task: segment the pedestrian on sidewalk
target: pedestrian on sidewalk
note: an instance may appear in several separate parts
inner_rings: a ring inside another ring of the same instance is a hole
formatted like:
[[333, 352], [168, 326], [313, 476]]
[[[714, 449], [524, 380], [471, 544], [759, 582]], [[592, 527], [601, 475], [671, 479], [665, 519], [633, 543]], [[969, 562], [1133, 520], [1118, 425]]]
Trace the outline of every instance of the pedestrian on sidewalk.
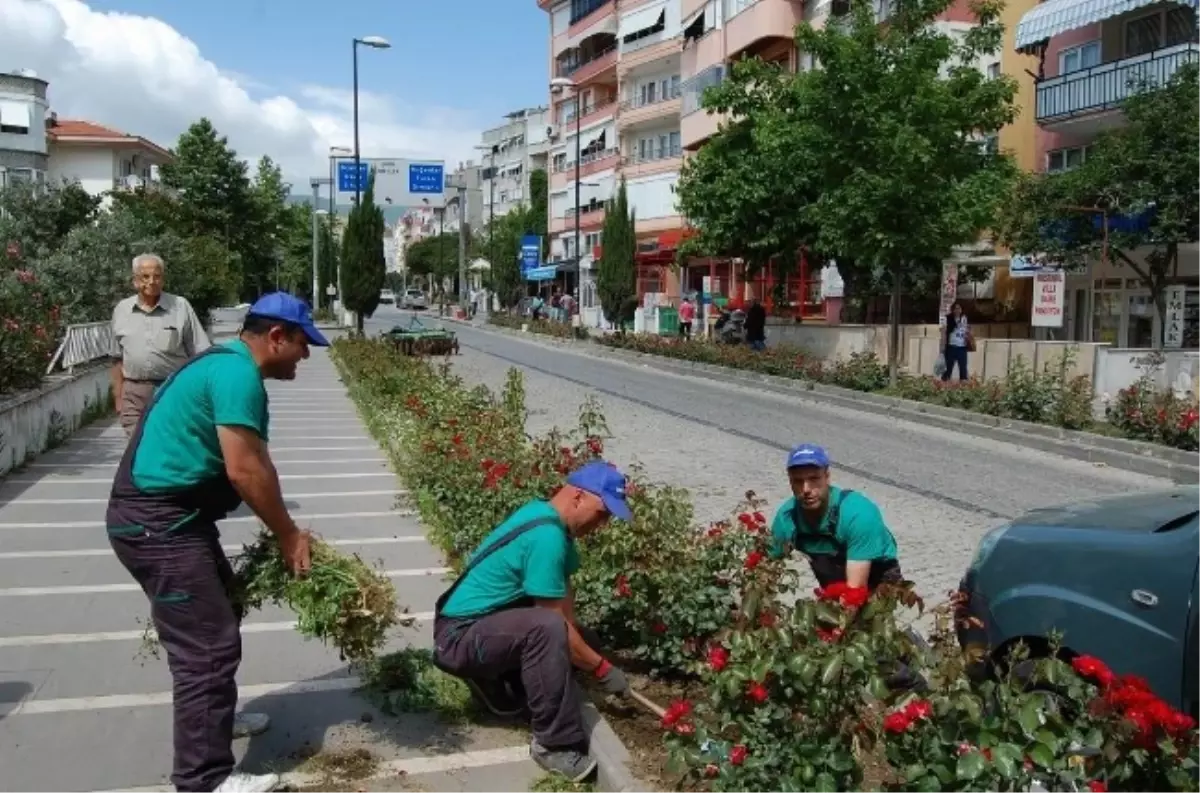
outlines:
[[974, 337], [971, 332], [968, 320], [960, 303], [956, 301], [952, 305], [941, 333], [944, 362], [944, 368], [941, 374], [942, 381], [949, 381], [953, 370], [957, 366], [960, 381], [968, 379], [968, 355], [975, 347]]
[[746, 318], [744, 327], [746, 340], [750, 347], [758, 352], [766, 348], [766, 311], [760, 300], [755, 298], [746, 314]]
[[787, 457], [787, 473], [793, 496], [781, 505], [772, 522], [772, 557], [781, 558], [793, 550], [807, 556], [812, 571], [822, 588], [841, 581], [852, 587], [874, 588], [884, 581], [895, 583], [903, 581], [898, 558], [897, 544], [878, 506], [863, 493], [831, 486], [830, 459], [823, 447], [812, 444], [800, 444]]
[[153, 253], [144, 253], [133, 259], [133, 283], [136, 294], [117, 303], [112, 315], [111, 326], [113, 342], [110, 355], [117, 359], [111, 374], [114, 401], [122, 428], [129, 437], [155, 390], [188, 359], [210, 347], [209, 339], [193, 308], [186, 299], [163, 291], [165, 268], [163, 260]]
[[696, 308], [689, 295], [684, 294], [679, 310], [679, 331], [681, 336], [686, 340], [691, 338]]
[[580, 565], [575, 540], [601, 528], [612, 516], [628, 522], [631, 516], [625, 493], [626, 478], [609, 463], [596, 460], [575, 471], [551, 500], [536, 499], [519, 508], [484, 539], [457, 580], [437, 601], [435, 624], [435, 659], [440, 668], [465, 680], [481, 703], [499, 717], [514, 717], [529, 709], [533, 732], [531, 755], [540, 766], [576, 782], [586, 779], [596, 767], [582, 722], [581, 693], [572, 673], [575, 667], [593, 676], [607, 693], [624, 696], [630, 691], [625, 675], [598, 652], [599, 640], [594, 633], [576, 623], [570, 577]]
[[221, 548], [217, 523], [244, 501], [278, 539], [284, 560], [296, 575], [309, 568], [309, 535], [298, 528], [283, 502], [279, 480], [267, 449], [269, 416], [264, 379], [293, 380], [298, 363], [309, 356], [309, 345], [329, 345], [313, 322], [308, 305], [288, 293], [278, 292], [264, 296], [250, 308], [238, 338], [192, 358], [160, 387], [138, 422], [115, 477], [105, 519], [114, 552], [150, 599], [153, 624], [167, 655], [173, 681], [174, 756], [172, 781], [177, 791], [269, 791], [280, 783], [276, 774], [252, 775], [234, 772], [233, 739], [268, 729], [265, 714], [235, 714], [238, 696], [235, 677], [241, 658], [240, 614], [230, 595], [233, 571]]

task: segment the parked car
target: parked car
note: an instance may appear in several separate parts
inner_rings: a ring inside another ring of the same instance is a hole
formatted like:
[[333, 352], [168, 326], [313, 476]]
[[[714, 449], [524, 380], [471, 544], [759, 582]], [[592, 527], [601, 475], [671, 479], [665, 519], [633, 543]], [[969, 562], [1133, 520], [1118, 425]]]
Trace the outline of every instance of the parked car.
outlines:
[[392, 305], [395, 304], [395, 295], [392, 289], [381, 289], [379, 300], [380, 304]]
[[1061, 635], [1062, 657], [1084, 654], [1100, 658], [1119, 674], [1143, 675], [1159, 697], [1196, 718], [1200, 708], [1198, 630], [1198, 543], [1200, 539], [1200, 487], [1179, 487], [1168, 490], [1107, 497], [1069, 505], [1034, 510], [984, 536], [961, 586], [958, 638], [963, 647], [982, 651], [977, 673], [1004, 661], [1013, 645], [1023, 639], [1036, 655], [1048, 652], [1047, 636], [1053, 631]]
[[416, 309], [422, 310], [428, 307], [424, 293], [419, 289], [409, 288], [404, 294], [401, 304], [403, 308]]

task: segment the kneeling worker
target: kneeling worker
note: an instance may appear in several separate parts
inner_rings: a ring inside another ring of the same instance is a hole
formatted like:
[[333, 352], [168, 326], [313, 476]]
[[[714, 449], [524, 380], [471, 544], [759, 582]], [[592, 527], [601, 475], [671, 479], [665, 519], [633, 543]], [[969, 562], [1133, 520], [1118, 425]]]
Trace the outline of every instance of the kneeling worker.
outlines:
[[526, 703], [531, 716], [533, 736], [530, 755], [540, 766], [578, 782], [589, 776], [597, 764], [588, 754], [587, 736], [582, 723], [580, 691], [573, 677], [574, 667], [594, 676], [609, 694], [626, 695], [629, 687], [624, 674], [596, 652], [575, 623], [570, 576], [578, 569], [579, 559], [574, 540], [597, 530], [612, 517], [627, 521], [631, 516], [625, 493], [626, 479], [613, 465], [597, 460], [575, 471], [551, 500], [532, 500], [513, 513], [483, 540], [454, 584], [436, 602], [435, 657], [438, 667], [465, 680], [490, 711], [503, 716], [517, 715]]
[[882, 582], [896, 583], [903, 582], [895, 539], [885, 523], [879, 507], [863, 493], [832, 486], [830, 482], [830, 459], [822, 447], [803, 443], [792, 450], [787, 459], [787, 472], [793, 495], [780, 506], [772, 522], [772, 556], [779, 559], [793, 549], [805, 555], [821, 587], [842, 581], [853, 587], [875, 588]]

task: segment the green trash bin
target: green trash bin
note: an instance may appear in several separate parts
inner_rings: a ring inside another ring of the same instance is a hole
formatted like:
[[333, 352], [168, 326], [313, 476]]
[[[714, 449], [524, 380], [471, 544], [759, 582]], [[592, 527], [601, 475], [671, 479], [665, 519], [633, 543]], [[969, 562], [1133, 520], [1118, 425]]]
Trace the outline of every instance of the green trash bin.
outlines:
[[660, 307], [657, 312], [658, 316], [658, 334], [661, 335], [671, 336], [679, 334], [679, 319], [678, 310], [672, 307]]

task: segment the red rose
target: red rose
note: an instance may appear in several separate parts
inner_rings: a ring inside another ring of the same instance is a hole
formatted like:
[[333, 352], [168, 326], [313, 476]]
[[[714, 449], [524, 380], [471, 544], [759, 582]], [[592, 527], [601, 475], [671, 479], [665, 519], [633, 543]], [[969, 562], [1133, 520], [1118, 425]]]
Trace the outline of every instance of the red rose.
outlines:
[[627, 577], [624, 575], [620, 575], [616, 578], [615, 585], [615, 595], [619, 598], [625, 598], [630, 597], [632, 593]]
[[1179, 711], [1174, 711], [1171, 715], [1169, 722], [1163, 725], [1167, 730], [1177, 735], [1193, 731], [1196, 727], [1196, 722], [1191, 716]]
[[456, 445], [461, 445], [464, 441], [463, 435], [461, 433], [457, 433], [452, 437], [452, 442]]
[[839, 598], [842, 605], [847, 608], [860, 608], [865, 605], [870, 595], [869, 590], [865, 587], [853, 587], [847, 586], [842, 592]]
[[883, 727], [885, 731], [896, 734], [904, 733], [909, 727], [912, 722], [906, 714], [901, 711], [897, 711], [888, 715], [883, 722]]
[[927, 700], [917, 699], [907, 704], [903, 710], [904, 715], [911, 721], [913, 721], [932, 718], [934, 712], [932, 704]]
[[826, 643], [836, 643], [842, 636], [844, 631], [840, 628], [826, 629], [817, 627], [816, 630], [819, 640]]
[[766, 522], [766, 516], [761, 512], [755, 511], [752, 516], [756, 523], [763, 526]]
[[749, 570], [753, 570], [762, 562], [765, 557], [763, 552], [755, 550], [748, 554], [744, 562], [745, 569]]
[[710, 669], [715, 672], [720, 672], [727, 666], [729, 659], [729, 653], [723, 646], [714, 646], [708, 650], [707, 658]]
[[690, 714], [692, 710], [691, 704], [685, 700], [676, 700], [669, 705], [662, 718], [662, 723], [664, 727], [672, 727]]
[[706, 765], [703, 772], [705, 777], [711, 779], [718, 776], [720, 771], [719, 766], [710, 763]]
[[769, 612], [760, 613], [758, 620], [759, 627], [768, 628], [773, 627], [776, 623], [776, 615]]
[[598, 436], [592, 436], [587, 439], [587, 444], [589, 451], [593, 454], [598, 456], [603, 453], [603, 442]]
[[756, 681], [751, 681], [747, 686], [746, 694], [748, 698], [758, 704], [766, 702], [769, 697], [769, 691], [763, 684]]
[[707, 536], [711, 539], [715, 539], [719, 538], [723, 535], [723, 531], [722, 527], [718, 525], [715, 525], [707, 530]]
[[1106, 664], [1094, 657], [1087, 655], [1081, 655], [1074, 658], [1071, 663], [1073, 668], [1079, 675], [1095, 682], [1105, 689], [1112, 684], [1115, 677]]
[[695, 729], [694, 725], [689, 722], [679, 722], [674, 727], [674, 733], [684, 736], [694, 735]]
[[1088, 789], [1094, 793], [1106, 793], [1108, 790], [1108, 786], [1104, 781], [1098, 780], [1092, 780], [1088, 782]]
[[748, 756], [748, 747], [739, 744], [732, 747], [730, 751], [729, 759], [731, 764], [735, 766], [740, 766], [744, 763]]

